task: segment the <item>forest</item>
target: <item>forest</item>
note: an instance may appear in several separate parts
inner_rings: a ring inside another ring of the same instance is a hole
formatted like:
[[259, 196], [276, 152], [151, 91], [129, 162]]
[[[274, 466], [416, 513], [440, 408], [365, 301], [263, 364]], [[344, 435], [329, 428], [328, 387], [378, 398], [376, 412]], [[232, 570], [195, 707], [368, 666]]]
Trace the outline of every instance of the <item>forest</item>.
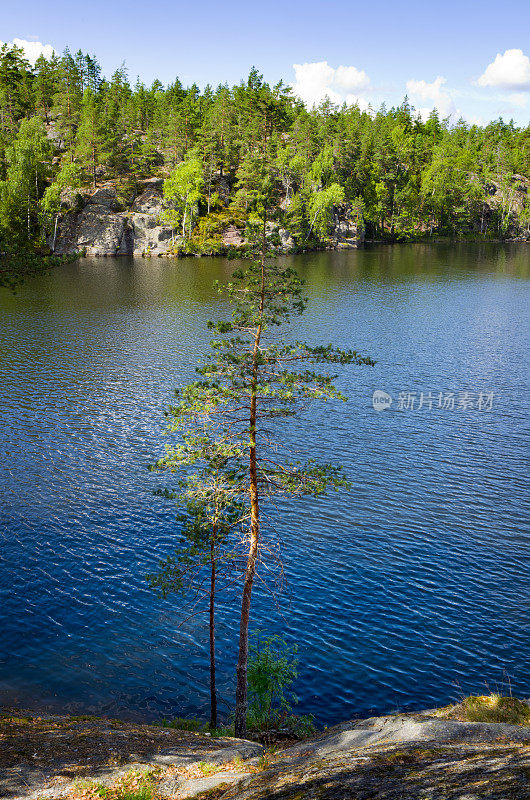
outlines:
[[337, 107], [328, 100], [308, 110], [283, 81], [271, 87], [255, 69], [236, 86], [184, 86], [178, 78], [167, 87], [156, 79], [150, 86], [130, 81], [124, 64], [107, 79], [94, 55], [65, 52], [47, 59], [41, 56], [32, 68], [18, 47], [4, 45], [0, 51], [0, 241], [1, 249], [48, 254], [54, 226], [64, 209], [64, 193], [73, 190], [86, 195], [103, 182], [113, 181], [121, 197], [133, 198], [147, 178], [162, 178], [166, 221], [175, 227], [189, 251], [221, 252], [222, 233], [231, 224], [243, 231], [252, 216], [259, 187], [266, 180], [274, 198], [271, 214], [288, 231], [295, 250], [327, 245], [334, 207], [345, 203], [363, 226], [367, 239], [401, 241], [431, 236], [495, 238], [527, 238], [530, 233], [530, 130], [499, 119], [482, 127], [440, 118], [435, 110], [423, 121], [405, 97], [400, 107], [361, 110], [356, 105]]

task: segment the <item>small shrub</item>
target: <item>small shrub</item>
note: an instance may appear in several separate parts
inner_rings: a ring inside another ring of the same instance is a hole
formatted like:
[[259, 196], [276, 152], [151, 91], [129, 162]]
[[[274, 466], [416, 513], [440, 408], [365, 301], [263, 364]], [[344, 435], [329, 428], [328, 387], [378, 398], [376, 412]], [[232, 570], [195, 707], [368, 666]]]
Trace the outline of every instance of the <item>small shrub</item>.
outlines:
[[276, 635], [260, 639], [259, 631], [252, 637], [249, 649], [248, 673], [249, 707], [247, 718], [247, 725], [252, 730], [264, 731], [274, 728], [286, 729], [295, 736], [306, 736], [315, 731], [311, 715], [299, 716], [292, 713], [292, 705], [298, 702], [296, 695], [289, 691], [297, 676], [297, 667], [298, 661], [296, 645], [289, 647], [285, 641]]
[[197, 718], [186, 718], [176, 717], [171, 720], [164, 719], [154, 723], [157, 726], [179, 730], [203, 733], [209, 733], [212, 738], [227, 737], [234, 737], [234, 725], [219, 725], [215, 728], [211, 729], [208, 723]]
[[206, 776], [212, 775], [222, 770], [222, 767], [217, 764], [211, 762], [207, 762], [201, 761], [198, 766], [203, 775]]
[[227, 737], [235, 737], [234, 723], [230, 725], [219, 725], [215, 728], [209, 728], [209, 731], [212, 738]]

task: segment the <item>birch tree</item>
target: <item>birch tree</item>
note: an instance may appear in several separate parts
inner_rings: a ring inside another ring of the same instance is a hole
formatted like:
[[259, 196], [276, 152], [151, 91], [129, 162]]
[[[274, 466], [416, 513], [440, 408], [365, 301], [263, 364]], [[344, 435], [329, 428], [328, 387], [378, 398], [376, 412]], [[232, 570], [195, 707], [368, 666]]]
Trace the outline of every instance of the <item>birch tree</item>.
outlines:
[[163, 213], [163, 217], [174, 227], [181, 225], [182, 237], [190, 236], [198, 214], [198, 204], [202, 195], [203, 183], [203, 172], [201, 163], [197, 157], [191, 157], [176, 166], [164, 182], [163, 189], [164, 198], [169, 207]]

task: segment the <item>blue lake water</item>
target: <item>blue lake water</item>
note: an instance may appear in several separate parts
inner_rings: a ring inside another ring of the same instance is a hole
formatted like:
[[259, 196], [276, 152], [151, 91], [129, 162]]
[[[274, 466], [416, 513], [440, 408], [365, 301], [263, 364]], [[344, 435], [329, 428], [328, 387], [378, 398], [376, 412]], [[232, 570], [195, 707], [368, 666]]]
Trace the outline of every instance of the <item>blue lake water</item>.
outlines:
[[[278, 597], [260, 584], [254, 596], [254, 626], [300, 645], [299, 711], [314, 713], [320, 723], [331, 723], [376, 711], [429, 707], [469, 693], [510, 686], [517, 695], [530, 696], [530, 544], [528, 480], [530, 249], [524, 245], [485, 245], [405, 245], [341, 253], [316, 253], [291, 259], [306, 281], [311, 303], [294, 336], [354, 348], [378, 360], [375, 368], [346, 367], [337, 382], [350, 401], [313, 409], [280, 437], [291, 449], [343, 464], [353, 485], [350, 492], [278, 507], [272, 521], [281, 541], [286, 583]], [[172, 505], [152, 495], [153, 489], [168, 482], [145, 469], [163, 451], [163, 412], [176, 386], [188, 380], [209, 338], [204, 323], [227, 312], [210, 285], [228, 275], [233, 265], [221, 259], [155, 260], [85, 259], [28, 282], [16, 296], [0, 291], [1, 440], [0, 471], [0, 703], [139, 718], [208, 713], [207, 622], [202, 615], [182, 624], [177, 599], [158, 600], [143, 578], [172, 549], [177, 528]], [[224, 712], [231, 707], [237, 642], [237, 596], [224, 598], [218, 613], [219, 684]], [[372, 406], [373, 391], [380, 389], [393, 396], [392, 409], [378, 413]]]

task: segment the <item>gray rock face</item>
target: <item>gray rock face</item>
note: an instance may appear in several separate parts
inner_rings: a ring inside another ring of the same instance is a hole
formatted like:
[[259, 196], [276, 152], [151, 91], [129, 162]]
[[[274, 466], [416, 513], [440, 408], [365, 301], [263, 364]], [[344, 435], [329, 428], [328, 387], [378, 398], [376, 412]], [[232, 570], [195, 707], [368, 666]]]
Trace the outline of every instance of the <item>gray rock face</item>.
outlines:
[[[59, 222], [55, 252], [60, 254], [84, 251], [89, 255], [105, 256], [126, 255], [158, 256], [166, 254], [179, 241], [175, 231], [161, 220], [164, 208], [161, 189], [159, 183], [149, 185], [133, 202], [128, 212], [124, 211], [117, 196], [115, 187], [108, 184], [99, 188], [84, 200], [77, 192], [67, 191], [61, 199], [66, 212]], [[348, 203], [342, 203], [334, 207], [331, 240], [333, 246], [339, 249], [357, 248], [364, 243], [364, 224]], [[275, 223], [269, 223], [268, 234], [276, 236], [276, 248], [278, 252], [291, 252], [297, 245], [288, 230], [280, 227]], [[239, 247], [245, 243], [242, 233], [236, 226], [230, 225], [223, 234], [223, 242], [226, 246]]]
[[77, 190], [67, 187], [61, 191], [60, 198], [60, 204], [62, 209], [69, 211], [82, 208], [84, 202], [84, 198]]
[[104, 186], [95, 190], [94, 193], [87, 198], [87, 205], [98, 207], [102, 210], [109, 210], [115, 212], [123, 210], [122, 206], [118, 200], [115, 187], [111, 186]]
[[362, 220], [362, 216], [358, 219], [357, 214], [353, 212], [350, 204], [346, 202], [334, 206], [333, 211], [333, 217], [332, 238], [337, 249], [354, 249], [360, 247], [364, 242], [364, 225]]
[[249, 776], [246, 772], [236, 773], [227, 771], [216, 773], [207, 777], [183, 781], [176, 779], [160, 782], [157, 787], [157, 796], [163, 798], [173, 798], [177, 797], [181, 800], [188, 798], [193, 798], [218, 788], [222, 788], [236, 785]]
[[79, 212], [65, 216], [59, 226], [55, 252], [61, 254], [76, 252], [83, 250], [89, 255], [116, 255], [121, 247], [127, 227], [125, 215], [108, 213], [95, 206], [89, 206]]
[[[186, 798], [222, 785], [233, 785], [248, 777], [248, 771], [244, 763], [234, 764], [232, 770], [228, 765], [236, 759], [246, 760], [263, 755], [264, 747], [255, 742], [233, 738], [225, 738], [220, 741], [223, 746], [216, 748], [215, 743], [198, 734], [195, 741], [188, 740], [179, 747], [168, 748], [163, 752], [140, 760], [123, 763], [118, 766], [94, 766], [86, 776], [87, 780], [110, 787], [122, 776], [131, 772], [144, 773], [154, 766], [182, 768], [193, 771], [205, 764], [214, 765], [226, 765], [227, 769], [202, 777], [170, 776], [158, 781], [155, 796], [163, 798]], [[52, 774], [47, 774], [31, 765], [23, 765], [20, 774], [16, 768], [13, 775], [0, 775], [0, 796], [16, 800], [57, 800], [70, 797], [76, 783], [67, 775], [59, 784]]]
[[288, 252], [295, 247], [295, 242], [293, 238], [287, 229], [279, 228], [278, 233], [282, 246], [283, 251]]
[[383, 717], [375, 717], [362, 720], [349, 722], [336, 726], [320, 737], [292, 747], [285, 751], [290, 757], [300, 753], [324, 756], [328, 754], [373, 746], [428, 742], [444, 743], [461, 742], [496, 742], [501, 736], [505, 741], [525, 743], [530, 742], [530, 728], [521, 726], [498, 723], [461, 722], [452, 720], [418, 717], [411, 715], [394, 715]]
[[134, 213], [148, 214], [158, 220], [163, 210], [163, 198], [160, 190], [156, 187], [147, 187], [134, 201], [131, 210]]
[[76, 212], [77, 197], [65, 196], [65, 206], [71, 212], [64, 215], [59, 224], [55, 252], [60, 255], [85, 250], [88, 255], [104, 256], [127, 255], [160, 255], [166, 253], [173, 234], [171, 227], [160, 224], [160, 215], [163, 209], [163, 201], [160, 192], [155, 188], [150, 187], [134, 201], [131, 212], [124, 213], [113, 186], [102, 186], [86, 199], [84, 207]]
[[133, 233], [133, 244], [131, 254], [140, 255], [161, 255], [167, 252], [168, 247], [173, 236], [173, 230], [168, 226], [161, 223], [161, 215], [163, 211], [163, 199], [160, 191], [155, 188], [151, 187], [146, 190], [134, 201], [130, 216], [130, 221]]
[[55, 252], [59, 254], [75, 252], [85, 249], [88, 255], [116, 255], [120, 249], [127, 226], [126, 217], [118, 212], [120, 208], [115, 188], [111, 186], [103, 186], [86, 199], [84, 207], [78, 211], [74, 211], [80, 199], [72, 193], [66, 193], [64, 198], [65, 204], [72, 211], [63, 217], [58, 227]]
[[251, 775], [226, 789], [221, 797], [226, 800], [343, 800], [377, 798], [381, 800], [504, 800], [529, 797], [527, 776], [530, 765], [527, 745], [530, 740], [530, 728], [496, 723], [467, 723], [411, 714], [356, 720], [335, 727], [317, 737], [302, 742], [277, 753], [267, 767], [257, 775]]

